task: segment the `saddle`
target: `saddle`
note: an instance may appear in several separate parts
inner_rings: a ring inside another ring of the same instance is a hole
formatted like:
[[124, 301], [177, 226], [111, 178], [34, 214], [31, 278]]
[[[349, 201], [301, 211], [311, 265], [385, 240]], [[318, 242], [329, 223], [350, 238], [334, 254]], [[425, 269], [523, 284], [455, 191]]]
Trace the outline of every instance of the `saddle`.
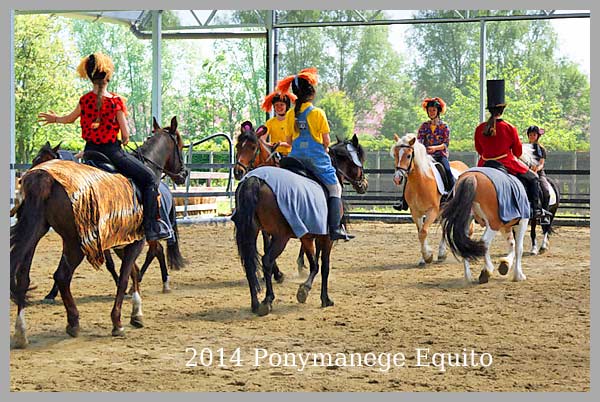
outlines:
[[294, 173], [309, 179], [319, 184], [323, 190], [325, 194], [326, 198], [329, 198], [329, 192], [326, 187], [319, 179], [313, 171], [300, 160], [294, 157], [290, 156], [280, 158], [282, 159], [279, 162], [279, 167], [290, 171]]
[[448, 192], [451, 190], [450, 185], [449, 179], [447, 175], [447, 173], [444, 167], [441, 163], [437, 162], [434, 162], [433, 165], [437, 170], [439, 173], [443, 183], [445, 191]]
[[[109, 158], [101, 152], [90, 150], [84, 152], [82, 160], [82, 163], [99, 169], [109, 173], [114, 174], [120, 173]], [[142, 194], [141, 190], [135, 183], [131, 178], [127, 178], [131, 184], [134, 190], [137, 200], [142, 204]]]

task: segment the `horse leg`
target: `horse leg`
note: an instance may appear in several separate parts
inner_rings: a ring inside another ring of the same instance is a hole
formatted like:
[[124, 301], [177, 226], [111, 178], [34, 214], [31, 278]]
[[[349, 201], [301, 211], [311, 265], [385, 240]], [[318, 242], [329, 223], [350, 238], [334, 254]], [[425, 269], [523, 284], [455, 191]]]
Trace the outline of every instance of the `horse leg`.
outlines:
[[517, 226], [516, 237], [515, 254], [515, 267], [513, 271], [512, 281], [522, 281], [526, 279], [526, 277], [522, 269], [523, 242], [526, 232], [528, 223], [528, 219], [522, 219]]
[[[115, 264], [110, 250], [105, 250], [104, 253], [106, 269], [108, 270], [112, 277], [114, 281], [116, 286], [118, 286], [119, 281], [119, 277], [117, 273], [116, 274]], [[118, 250], [117, 249], [116, 254], [121, 258], [122, 256], [122, 252]]]
[[[53, 286], [49, 293], [46, 295], [42, 301], [42, 303], [49, 304], [54, 303], [59, 291], [56, 281], [53, 281]], [[59, 264], [61, 263], [63, 258], [64, 258], [64, 254], [62, 257], [61, 255], [61, 260]], [[58, 266], [57, 269], [58, 271]]]
[[265, 280], [266, 290], [264, 299], [258, 307], [258, 315], [263, 316], [269, 314], [272, 309], [272, 303], [275, 297], [272, 284], [273, 267], [276, 260], [283, 251], [289, 240], [289, 237], [285, 236], [272, 236], [271, 239], [268, 250], [266, 250], [262, 258], [263, 272]]
[[422, 257], [419, 262], [419, 266], [425, 266], [425, 264], [433, 262], [433, 253], [430, 248], [427, 241], [428, 231], [429, 227], [434, 220], [438, 216], [435, 212], [430, 210], [425, 216], [425, 218], [422, 223], [418, 227], [419, 230], [418, 235], [419, 241], [421, 245], [421, 251]]
[[[280, 270], [275, 260], [273, 263], [272, 271], [273, 269], [273, 276], [277, 282], [278, 283], [283, 283], [284, 279], [284, 275]], [[270, 244], [271, 238], [269, 234], [264, 231], [262, 231], [263, 243], [263, 248], [265, 255], [270, 246]]]
[[[138, 240], [129, 245], [124, 248], [119, 278], [119, 282], [113, 308], [111, 312], [111, 318], [113, 325], [112, 336], [124, 336], [124, 329], [121, 324], [121, 311], [122, 303], [127, 287], [128, 281], [132, 271], [132, 267], [136, 257], [139, 255], [143, 247], [143, 240]], [[135, 317], [137, 322], [141, 317], [141, 298], [138, 292], [134, 292], [132, 299], [134, 306], [134, 311], [137, 315], [132, 314], [132, 326]]]
[[84, 256], [80, 248], [74, 245], [73, 241], [63, 241], [63, 256], [58, 268], [54, 274], [54, 279], [60, 291], [61, 297], [67, 313], [67, 318], [68, 324], [65, 331], [72, 337], [77, 337], [79, 333], [79, 314], [72, 295], [70, 288], [71, 281], [75, 270], [84, 258]]
[[499, 265], [498, 270], [501, 275], [506, 275], [512, 266], [514, 261], [515, 255], [515, 237], [512, 228], [505, 232], [506, 238], [508, 245], [508, 254], [504, 257], [500, 258], [500, 262]]
[[333, 243], [329, 237], [322, 237], [319, 242], [318, 248], [322, 253], [321, 260], [322, 264], [321, 271], [321, 307], [329, 307], [334, 305], [334, 302], [329, 298], [328, 291], [328, 280], [330, 268], [330, 256]]
[[[170, 293], [171, 291], [169, 280], [169, 274], [163, 247], [157, 240], [156, 245], [156, 258], [158, 259], [161, 272], [161, 278], [163, 286], [162, 293]], [[140, 278], [143, 276], [141, 274]]]
[[481, 272], [478, 280], [480, 284], [487, 283], [494, 269], [490, 254], [490, 246], [492, 241], [496, 234], [496, 231], [492, 230], [488, 225], [486, 228], [482, 237], [482, 241], [484, 242], [486, 251], [484, 258], [485, 263], [484, 268]]
[[311, 238], [301, 238], [302, 247], [309, 262], [310, 270], [309, 274], [306, 280], [299, 287], [297, 294], [297, 301], [304, 304], [312, 287], [312, 284], [317, 273], [319, 269], [318, 263], [318, 259], [315, 254], [315, 241]]
[[303, 248], [301, 244], [296, 262], [297, 264], [297, 270], [299, 277], [306, 276], [305, 271], [306, 267], [304, 257], [305, 253]]
[[[535, 219], [532, 219], [530, 225], [531, 223], [531, 229], [530, 233], [531, 241], [531, 247], [530, 254], [533, 255], [538, 255], [538, 246], [536, 240], [536, 228], [537, 224]], [[543, 224], [542, 227], [543, 229]]]

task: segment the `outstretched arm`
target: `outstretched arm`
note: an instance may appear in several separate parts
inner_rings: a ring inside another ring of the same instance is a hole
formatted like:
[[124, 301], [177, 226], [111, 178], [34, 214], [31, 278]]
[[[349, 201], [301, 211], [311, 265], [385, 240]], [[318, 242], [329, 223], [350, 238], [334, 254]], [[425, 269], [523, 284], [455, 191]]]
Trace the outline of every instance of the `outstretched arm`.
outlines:
[[54, 123], [68, 124], [72, 123], [79, 117], [81, 112], [79, 103], [76, 108], [69, 114], [64, 116], [59, 116], [51, 110], [48, 112], [40, 112], [38, 115], [38, 122], [43, 122], [43, 125]]

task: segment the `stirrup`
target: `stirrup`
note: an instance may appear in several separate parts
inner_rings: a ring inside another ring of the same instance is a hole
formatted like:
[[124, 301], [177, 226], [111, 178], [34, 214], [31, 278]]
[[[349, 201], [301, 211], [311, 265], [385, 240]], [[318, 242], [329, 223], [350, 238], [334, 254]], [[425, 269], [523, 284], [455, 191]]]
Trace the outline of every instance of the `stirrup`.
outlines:
[[392, 206], [394, 209], [399, 211], [408, 210], [408, 206], [405, 200], [403, 199], [397, 204], [392, 205]]
[[169, 239], [173, 236], [173, 232], [169, 225], [161, 219], [157, 219], [157, 220], [153, 222], [149, 225], [150, 227], [146, 229], [145, 233], [146, 237], [146, 240], [150, 241], [163, 240]]
[[341, 240], [348, 241], [356, 237], [346, 232], [344, 227], [343, 225], [339, 226], [341, 227], [335, 228], [335, 230], [330, 229], [330, 239], [334, 241], [337, 240]]

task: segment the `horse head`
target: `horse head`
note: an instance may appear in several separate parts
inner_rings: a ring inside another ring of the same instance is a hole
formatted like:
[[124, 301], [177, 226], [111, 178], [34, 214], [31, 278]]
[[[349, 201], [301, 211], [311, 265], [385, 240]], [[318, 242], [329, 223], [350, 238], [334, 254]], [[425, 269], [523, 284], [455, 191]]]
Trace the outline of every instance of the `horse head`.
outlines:
[[349, 182], [359, 194], [365, 194], [368, 188], [368, 182], [364, 174], [364, 167], [365, 153], [362, 147], [359, 143], [358, 137], [354, 135], [351, 140], [338, 140], [336, 144], [330, 147], [330, 155], [340, 183]]
[[241, 126], [241, 131], [237, 138], [236, 145], [236, 162], [234, 168], [234, 175], [235, 179], [240, 180], [246, 174], [254, 168], [264, 165], [277, 165], [273, 157], [274, 153], [274, 148], [270, 147], [261, 137], [267, 134], [267, 128], [262, 125], [255, 130], [249, 121], [245, 121]]
[[171, 121], [170, 126], [161, 127], [153, 117], [153, 134], [140, 148], [140, 152], [144, 160], [155, 173], [162, 172], [169, 176], [176, 184], [184, 184], [189, 173], [185, 167], [182, 150], [183, 148], [183, 141], [177, 128], [178, 124], [176, 116], [174, 116]]
[[393, 180], [396, 185], [402, 185], [412, 170], [415, 166], [427, 174], [432, 158], [428, 155], [424, 146], [418, 141], [414, 133], [407, 133], [401, 139], [398, 135], [394, 134], [395, 143], [391, 146], [390, 154], [394, 159], [395, 174]]
[[62, 141], [57, 145], [53, 148], [48, 141], [42, 147], [36, 156], [32, 159], [32, 167], [40, 164], [49, 160], [56, 159], [60, 158], [58, 151], [60, 148]]

